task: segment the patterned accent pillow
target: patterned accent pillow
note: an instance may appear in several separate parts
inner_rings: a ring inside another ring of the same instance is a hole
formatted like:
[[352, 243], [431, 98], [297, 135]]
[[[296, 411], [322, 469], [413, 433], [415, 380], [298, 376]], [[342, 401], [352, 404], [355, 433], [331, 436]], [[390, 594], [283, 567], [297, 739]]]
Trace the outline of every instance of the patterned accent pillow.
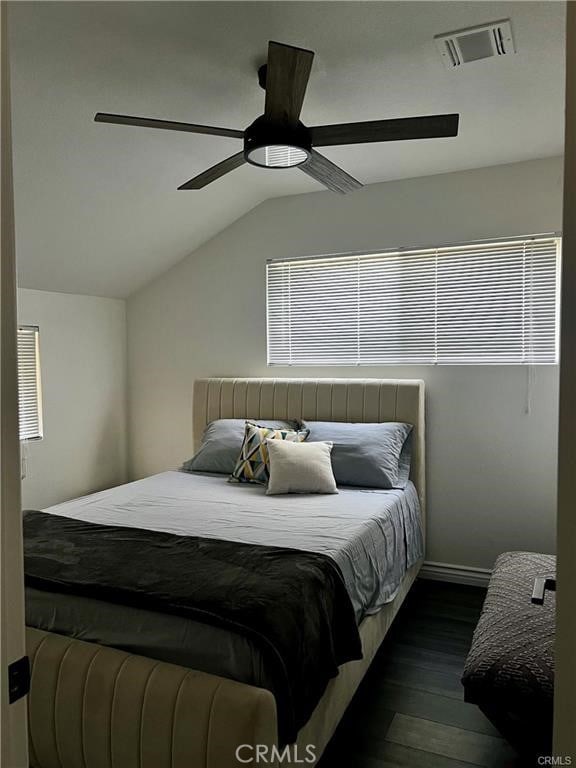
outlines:
[[293, 442], [302, 442], [306, 440], [310, 432], [308, 429], [298, 430], [288, 430], [263, 427], [251, 422], [246, 422], [244, 439], [238, 460], [229, 481], [231, 482], [267, 484], [269, 480], [269, 458], [266, 440], [271, 439], [287, 440]]

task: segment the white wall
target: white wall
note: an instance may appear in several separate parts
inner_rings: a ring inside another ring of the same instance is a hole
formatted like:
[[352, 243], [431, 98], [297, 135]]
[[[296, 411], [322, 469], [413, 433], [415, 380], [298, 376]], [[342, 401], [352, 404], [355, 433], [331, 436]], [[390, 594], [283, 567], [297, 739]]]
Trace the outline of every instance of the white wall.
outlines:
[[126, 333], [125, 302], [113, 299], [20, 289], [19, 294], [18, 323], [39, 325], [40, 331], [40, 345], [44, 431], [44, 440], [28, 443], [27, 477], [23, 481], [23, 508], [41, 508], [97, 490], [124, 482], [126, 478]]
[[471, 239], [555, 231], [561, 228], [562, 163], [559, 157], [505, 166], [372, 185], [346, 197], [319, 193], [269, 200], [245, 216], [128, 301], [130, 466], [133, 477], [175, 467], [191, 453], [191, 396], [193, 379], [204, 375], [420, 377], [426, 381], [428, 416], [428, 560], [478, 567], [490, 567], [497, 553], [507, 549], [554, 550], [556, 475], [557, 367], [536, 368], [531, 414], [526, 414], [527, 369], [520, 367], [474, 367], [266, 368], [265, 263], [267, 258], [368, 249], [441, 244]]

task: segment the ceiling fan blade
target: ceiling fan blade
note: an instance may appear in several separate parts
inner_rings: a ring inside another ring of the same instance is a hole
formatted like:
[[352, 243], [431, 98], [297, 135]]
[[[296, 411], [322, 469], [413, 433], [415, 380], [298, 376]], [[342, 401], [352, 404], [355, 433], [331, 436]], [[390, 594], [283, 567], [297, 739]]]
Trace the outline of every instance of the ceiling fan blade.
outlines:
[[450, 137], [456, 136], [458, 132], [459, 114], [438, 115], [353, 123], [318, 126], [309, 128], [313, 146], [323, 146], [362, 143]]
[[318, 152], [312, 150], [309, 160], [302, 165], [298, 166], [302, 171], [316, 180], [332, 191], [342, 193], [346, 193], [361, 188], [363, 185], [358, 181]]
[[231, 156], [210, 168], [178, 187], [179, 190], [190, 190], [202, 188], [245, 163], [244, 153], [240, 152]]
[[299, 119], [314, 56], [312, 51], [269, 41], [268, 56], [266, 75], [266, 87], [265, 114], [271, 121], [296, 123]]
[[94, 120], [98, 122], [122, 125], [139, 126], [143, 127], [187, 132], [199, 134], [204, 134], [243, 139], [245, 132], [237, 130], [172, 121], [105, 113], [96, 113]]

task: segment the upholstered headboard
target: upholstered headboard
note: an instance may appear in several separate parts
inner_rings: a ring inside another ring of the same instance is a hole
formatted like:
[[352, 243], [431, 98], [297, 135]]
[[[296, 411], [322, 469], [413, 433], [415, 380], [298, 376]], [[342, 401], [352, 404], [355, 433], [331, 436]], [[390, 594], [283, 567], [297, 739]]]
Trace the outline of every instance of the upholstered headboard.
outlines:
[[424, 382], [420, 380], [350, 379], [279, 379], [257, 378], [208, 378], [196, 380], [194, 384], [193, 419], [193, 433], [195, 448], [199, 446], [204, 429], [209, 422], [221, 418], [287, 419], [300, 418], [309, 420], [363, 422], [403, 421], [414, 425], [411, 477], [418, 491], [423, 511], [425, 503], [425, 423]]

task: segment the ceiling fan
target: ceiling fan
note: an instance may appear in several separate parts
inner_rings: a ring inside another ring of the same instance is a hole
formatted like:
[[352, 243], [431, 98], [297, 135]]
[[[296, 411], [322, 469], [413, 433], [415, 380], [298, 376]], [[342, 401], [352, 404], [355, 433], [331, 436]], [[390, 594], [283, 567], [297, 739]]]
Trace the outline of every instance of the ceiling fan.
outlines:
[[343, 193], [362, 187], [361, 183], [317, 151], [315, 147], [348, 144], [407, 140], [457, 136], [459, 114], [448, 114], [307, 127], [299, 119], [314, 55], [312, 51], [270, 41], [267, 63], [258, 70], [259, 82], [266, 92], [264, 113], [243, 131], [231, 129], [140, 117], [101, 113], [95, 115], [96, 122], [138, 126], [243, 139], [243, 150], [229, 157], [181, 185], [180, 190], [200, 189], [247, 162], [256, 166], [275, 169], [297, 167], [332, 191]]

